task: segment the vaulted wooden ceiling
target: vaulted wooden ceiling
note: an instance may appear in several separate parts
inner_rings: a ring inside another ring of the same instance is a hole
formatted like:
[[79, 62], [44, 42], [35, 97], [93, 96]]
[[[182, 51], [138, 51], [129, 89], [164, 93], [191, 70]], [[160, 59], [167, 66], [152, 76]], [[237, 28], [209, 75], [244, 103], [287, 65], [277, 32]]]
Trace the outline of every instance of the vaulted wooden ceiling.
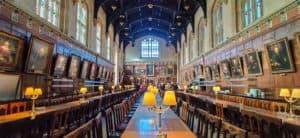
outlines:
[[125, 47], [130, 41], [134, 41], [139, 38], [146, 35], [152, 35], [160, 37], [164, 39], [169, 43], [172, 43], [175, 47], [178, 39], [180, 40], [181, 33], [185, 33], [187, 24], [194, 22], [194, 15], [200, 5], [206, 17], [206, 0], [95, 0], [95, 17], [97, 17], [98, 9], [102, 6], [105, 11], [107, 15], [107, 28], [111, 22], [114, 27], [114, 34], [119, 33], [120, 38], [120, 42], [123, 41]]

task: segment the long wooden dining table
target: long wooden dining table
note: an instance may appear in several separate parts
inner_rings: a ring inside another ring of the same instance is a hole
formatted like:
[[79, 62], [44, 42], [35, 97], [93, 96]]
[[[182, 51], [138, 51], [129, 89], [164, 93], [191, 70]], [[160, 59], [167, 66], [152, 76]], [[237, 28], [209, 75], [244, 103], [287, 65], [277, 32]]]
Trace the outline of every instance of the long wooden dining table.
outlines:
[[276, 112], [274, 112], [267, 110], [254, 107], [247, 106], [242, 104], [231, 102], [218, 99], [213, 98], [208, 96], [202, 95], [193, 94], [189, 93], [185, 93], [181, 92], [184, 94], [188, 94], [188, 95], [203, 99], [211, 102], [215, 104], [215, 103], [219, 103], [223, 105], [224, 108], [226, 108], [229, 106], [238, 108], [241, 110], [239, 111], [244, 110], [256, 113], [256, 114], [261, 115], [268, 116], [274, 118], [278, 118], [282, 120], [282, 123], [290, 124], [296, 126], [300, 128], [300, 116], [296, 116], [291, 118], [288, 113]]
[[[57, 105], [50, 106], [44, 107], [40, 109], [36, 109], [36, 116], [42, 115], [45, 114], [56, 111], [60, 110], [74, 107], [79, 106], [83, 104], [87, 104], [89, 100], [90, 101], [91, 101], [102, 98], [104, 96], [102, 95], [98, 95], [100, 96], [96, 96], [88, 98], [85, 101], [87, 102], [79, 102], [79, 100], [66, 103]], [[31, 111], [24, 111], [26, 112], [22, 112], [11, 114], [0, 116], [0, 125], [16, 121], [29, 118], [31, 117]], [[121, 93], [127, 91], [132, 91], [130, 90], [126, 90], [124, 91], [116, 92], [104, 95], [107, 96], [114, 94]]]
[[[129, 122], [127, 127], [123, 133], [121, 137], [122, 138], [155, 138], [158, 133], [158, 115], [156, 112], [152, 111], [146, 106], [140, 105], [136, 110], [132, 118]], [[163, 133], [165, 133], [168, 138], [196, 138], [196, 136], [185, 124], [171, 109], [167, 109], [162, 115], [162, 129]]]

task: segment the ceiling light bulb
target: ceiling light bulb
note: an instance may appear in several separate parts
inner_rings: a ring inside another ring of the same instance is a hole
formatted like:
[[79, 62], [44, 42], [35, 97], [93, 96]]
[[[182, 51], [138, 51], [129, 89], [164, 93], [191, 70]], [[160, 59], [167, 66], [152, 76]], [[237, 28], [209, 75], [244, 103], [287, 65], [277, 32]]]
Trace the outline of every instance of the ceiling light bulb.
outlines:
[[189, 5], [185, 5], [184, 8], [185, 10], [189, 10], [190, 6]]
[[115, 5], [111, 5], [112, 10], [115, 11], [117, 8]]
[[177, 17], [176, 15], [176, 19], [180, 19], [181, 17], [179, 14]]
[[177, 22], [177, 25], [180, 26], [181, 26], [182, 23], [181, 22]]
[[152, 9], [154, 5], [151, 3], [150, 3], [146, 6], [148, 6], [148, 8]]
[[118, 16], [121, 18], [125, 18], [125, 16], [123, 15]]

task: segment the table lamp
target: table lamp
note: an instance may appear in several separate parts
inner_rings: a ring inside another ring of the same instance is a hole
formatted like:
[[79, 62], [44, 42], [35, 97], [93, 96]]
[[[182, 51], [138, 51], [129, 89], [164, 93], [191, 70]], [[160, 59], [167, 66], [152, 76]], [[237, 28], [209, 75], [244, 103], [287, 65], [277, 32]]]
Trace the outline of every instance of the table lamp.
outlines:
[[30, 97], [32, 101], [32, 105], [31, 118], [32, 120], [35, 119], [36, 114], [35, 111], [35, 100], [43, 93], [41, 88], [35, 88], [35, 89], [32, 87], [27, 87], [25, 91], [25, 96], [26, 96]]
[[187, 87], [188, 89], [187, 85], [184, 85], [184, 92], [187, 92]]
[[152, 87], [149, 92], [151, 92], [155, 94], [157, 94], [159, 90], [158, 89], [157, 87]]
[[81, 87], [80, 90], [80, 92], [83, 96], [84, 97], [80, 99], [80, 102], [85, 102], [85, 95], [87, 91], [87, 88], [85, 87]]
[[220, 90], [221, 90], [220, 86], [214, 86], [213, 89], [214, 93], [215, 91], [216, 98], [217, 100], [217, 95]]
[[99, 89], [101, 96], [103, 94], [104, 86], [103, 85], [99, 85], [98, 87], [98, 91]]
[[112, 92], [115, 90], [115, 86], [113, 85], [111, 86]]
[[294, 117], [292, 110], [292, 107], [293, 103], [297, 101], [300, 97], [300, 89], [294, 89], [292, 90], [292, 94], [290, 94], [290, 90], [286, 88], [282, 88], [280, 91], [280, 95], [278, 96], [283, 97], [284, 97], [285, 101], [289, 103], [289, 107], [290, 107], [289, 113], [290, 117]]
[[[164, 133], [162, 132], [161, 117], [162, 113], [163, 113], [171, 106], [177, 105], [176, 98], [174, 91], [166, 91], [164, 96], [163, 99], [163, 104], [157, 107], [156, 104], [156, 98], [154, 93], [150, 92], [146, 92], [143, 99], [143, 105], [147, 106], [151, 106], [150, 107], [149, 109], [158, 113], [159, 121], [158, 132], [157, 137], [160, 138], [166, 137]], [[167, 106], [167, 108], [163, 108], [162, 105], [165, 105], [163, 106]]]
[[122, 90], [122, 85], [119, 85], [119, 89]]

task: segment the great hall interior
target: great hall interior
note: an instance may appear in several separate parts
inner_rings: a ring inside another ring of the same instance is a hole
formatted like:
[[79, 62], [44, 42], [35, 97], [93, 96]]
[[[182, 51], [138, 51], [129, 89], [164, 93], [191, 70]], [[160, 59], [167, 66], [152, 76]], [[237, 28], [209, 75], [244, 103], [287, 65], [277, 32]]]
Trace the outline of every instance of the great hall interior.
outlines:
[[0, 138], [143, 138], [300, 138], [300, 70], [300, 10], [300, 0], [0, 0]]

